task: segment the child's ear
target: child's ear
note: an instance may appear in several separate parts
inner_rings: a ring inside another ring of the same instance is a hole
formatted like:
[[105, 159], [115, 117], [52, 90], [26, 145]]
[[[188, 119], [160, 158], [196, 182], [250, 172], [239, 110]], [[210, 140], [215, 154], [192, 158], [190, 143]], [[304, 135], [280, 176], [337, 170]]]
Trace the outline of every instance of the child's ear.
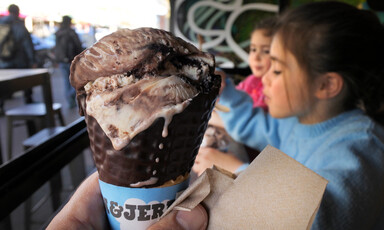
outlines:
[[318, 85], [316, 95], [319, 99], [328, 99], [333, 98], [340, 94], [343, 88], [344, 82], [344, 81], [341, 75], [335, 72], [330, 72], [321, 76], [317, 79], [318, 81]]

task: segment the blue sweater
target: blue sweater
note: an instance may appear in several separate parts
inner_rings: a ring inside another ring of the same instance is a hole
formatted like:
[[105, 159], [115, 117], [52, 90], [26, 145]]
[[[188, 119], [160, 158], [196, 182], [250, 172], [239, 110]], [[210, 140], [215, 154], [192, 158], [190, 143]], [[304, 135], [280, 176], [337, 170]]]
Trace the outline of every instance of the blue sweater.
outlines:
[[231, 82], [227, 80], [227, 85], [220, 96], [219, 103], [230, 108], [230, 113], [219, 112], [229, 134], [236, 140], [251, 147], [261, 150], [269, 144], [284, 152], [329, 181], [322, 202], [315, 220], [312, 229], [357, 229], [383, 229], [384, 217], [384, 129], [359, 110], [348, 111], [329, 120], [313, 125], [304, 125], [299, 123], [296, 117], [281, 119], [274, 119], [259, 108], [252, 109], [252, 100], [247, 94], [236, 90]]

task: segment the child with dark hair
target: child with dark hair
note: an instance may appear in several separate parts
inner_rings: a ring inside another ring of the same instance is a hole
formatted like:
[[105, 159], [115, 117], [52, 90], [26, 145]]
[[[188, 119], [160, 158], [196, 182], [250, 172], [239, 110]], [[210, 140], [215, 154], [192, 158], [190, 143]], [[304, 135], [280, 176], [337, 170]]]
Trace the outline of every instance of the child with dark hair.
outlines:
[[[245, 92], [252, 98], [254, 107], [260, 107], [267, 111], [267, 106], [264, 101], [262, 77], [269, 69], [271, 65], [271, 61], [269, 56], [272, 39], [277, 23], [277, 16], [265, 18], [258, 22], [251, 33], [250, 44], [248, 58], [249, 66], [252, 72], [253, 73], [239, 83], [235, 88]], [[226, 140], [218, 140], [219, 143], [227, 143], [233, 147], [227, 149], [229, 154], [225, 155], [219, 154], [222, 149], [213, 147], [219, 144], [212, 145], [206, 145], [209, 134], [205, 136], [194, 165], [193, 171], [198, 175], [204, 172], [206, 168], [210, 168], [214, 164], [230, 171], [235, 171], [238, 165], [227, 164], [226, 162], [231, 163], [231, 158], [236, 158], [236, 163], [239, 160], [244, 161], [248, 161], [250, 157], [252, 160], [259, 152], [259, 151], [240, 144], [241, 143], [234, 142], [225, 130], [225, 128], [220, 118], [214, 110], [210, 122], [211, 126], [208, 127], [207, 132], [212, 130], [216, 133], [223, 133]], [[224, 72], [221, 71], [216, 73], [222, 75], [223, 79], [226, 77]], [[216, 148], [218, 155], [213, 154], [214, 150], [212, 148]], [[204, 153], [212, 153], [208, 155]], [[206, 158], [204, 159], [200, 160], [200, 158]]]
[[[350, 5], [338, 2], [319, 2], [300, 6], [283, 14], [279, 19], [279, 24], [272, 41], [270, 56], [272, 61], [271, 69], [262, 78], [265, 101], [268, 106], [268, 114], [262, 108], [253, 108], [253, 102], [248, 95], [235, 89], [233, 83], [228, 79], [220, 97], [220, 103], [232, 111], [228, 113], [218, 112], [227, 130], [234, 139], [256, 149], [262, 149], [269, 145], [276, 147], [329, 181], [312, 229], [383, 229], [384, 216], [384, 68], [382, 56], [384, 52], [384, 28], [373, 13], [357, 9]], [[244, 168], [248, 165], [234, 159], [227, 160], [238, 171]], [[211, 153], [217, 157], [226, 155], [215, 150]], [[206, 158], [211, 154], [205, 152]]]
[[262, 20], [256, 25], [251, 34], [250, 47], [248, 58], [249, 66], [252, 72], [253, 73], [237, 85], [237, 89], [247, 92], [252, 98], [254, 102], [254, 107], [261, 107], [267, 111], [267, 106], [264, 101], [263, 92], [262, 94], [263, 87], [261, 79], [264, 74], [268, 71], [271, 65], [271, 62], [269, 57], [270, 47], [277, 22], [277, 17], [269, 17]]

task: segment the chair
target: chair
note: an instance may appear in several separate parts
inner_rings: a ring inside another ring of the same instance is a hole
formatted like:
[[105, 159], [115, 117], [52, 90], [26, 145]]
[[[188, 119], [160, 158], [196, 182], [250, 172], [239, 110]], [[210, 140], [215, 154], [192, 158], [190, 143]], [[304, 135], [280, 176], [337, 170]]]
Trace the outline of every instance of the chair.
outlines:
[[[50, 183], [52, 212], [48, 211], [46, 212], [54, 213], [59, 210], [62, 205], [62, 200], [60, 196], [60, 184], [58, 185], [55, 177], [65, 167], [71, 164], [75, 158], [81, 155], [83, 150], [89, 148], [89, 140], [85, 122], [83, 117], [67, 126], [58, 133], [45, 141], [29, 149], [25, 152], [0, 166], [0, 202], [1, 206], [0, 211], [0, 229], [12, 229], [10, 214], [21, 204], [26, 202], [26, 210], [25, 221], [28, 227], [31, 220], [31, 207], [30, 196], [48, 181]], [[77, 173], [82, 175], [81, 181], [86, 177], [85, 171], [81, 172], [84, 168], [79, 171], [80, 167], [76, 167]], [[22, 217], [17, 216], [17, 220], [22, 222]], [[53, 216], [46, 220], [48, 224]]]
[[[14, 121], [19, 120], [24, 120], [28, 122], [33, 122], [33, 124], [40, 123], [39, 129], [41, 129], [45, 118], [47, 113], [46, 112], [45, 103], [32, 103], [30, 104], [26, 104], [6, 111], [5, 114], [7, 121], [7, 134], [8, 142], [7, 146], [8, 158], [9, 161], [12, 157], [13, 133], [13, 129]], [[61, 126], [66, 126], [61, 112], [61, 107], [62, 107], [60, 103], [53, 103], [53, 111], [55, 115], [57, 115]], [[29, 135], [33, 134], [29, 129]], [[35, 132], [35, 130], [32, 131]]]

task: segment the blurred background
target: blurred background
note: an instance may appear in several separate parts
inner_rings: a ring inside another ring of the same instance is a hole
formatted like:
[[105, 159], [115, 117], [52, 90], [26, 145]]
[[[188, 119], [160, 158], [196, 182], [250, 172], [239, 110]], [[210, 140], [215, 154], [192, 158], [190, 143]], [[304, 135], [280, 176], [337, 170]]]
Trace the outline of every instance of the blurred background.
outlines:
[[87, 0], [83, 1], [74, 0], [58, 1], [36, 0], [31, 1], [29, 0], [2, 0], [0, 3], [0, 17], [8, 15], [7, 7], [11, 4], [15, 4], [19, 6], [20, 10], [20, 17], [24, 18], [25, 24], [31, 35], [35, 48], [39, 67], [51, 67], [53, 59], [52, 49], [55, 45], [55, 33], [64, 15], [68, 15], [72, 17], [75, 28], [82, 42], [84, 49], [90, 46], [96, 41], [105, 35], [110, 33], [120, 28], [134, 28], [146, 26], [169, 30], [170, 5], [168, 0], [121, 1], [115, 0], [109, 0], [108, 2]]
[[[85, 49], [102, 37], [121, 28], [153, 27], [168, 30], [188, 41], [215, 55], [217, 63], [221, 68], [238, 69], [248, 68], [247, 57], [249, 42], [249, 34], [256, 22], [263, 18], [277, 13], [285, 8], [294, 7], [308, 2], [325, 1], [323, 0], [154, 0], [126, 1], [110, 0], [106, 2], [101, 1], [81, 0], [54, 1], [44, 0], [1, 0], [0, 5], [0, 17], [8, 14], [7, 8], [11, 3], [20, 6], [21, 17], [25, 19], [25, 24], [32, 36], [40, 67], [51, 67], [53, 55], [48, 52], [55, 46], [55, 39], [54, 35], [64, 15], [71, 16], [75, 27]], [[363, 9], [370, 9], [374, 6], [382, 9], [384, 0], [339, 0], [338, 1], [345, 2]], [[384, 11], [374, 9], [384, 23]], [[199, 35], [201, 39], [199, 45]]]

